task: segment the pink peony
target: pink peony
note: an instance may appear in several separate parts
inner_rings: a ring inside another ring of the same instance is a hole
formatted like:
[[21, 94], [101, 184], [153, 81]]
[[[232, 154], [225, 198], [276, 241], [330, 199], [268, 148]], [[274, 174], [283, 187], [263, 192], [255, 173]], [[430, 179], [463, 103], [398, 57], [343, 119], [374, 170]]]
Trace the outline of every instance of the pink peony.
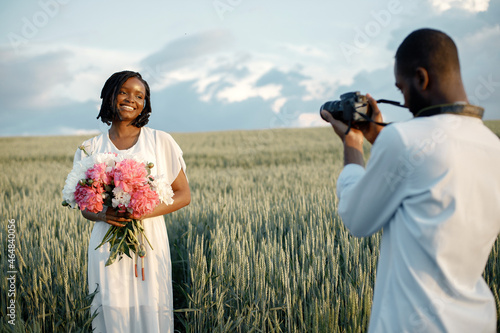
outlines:
[[153, 211], [155, 207], [159, 204], [159, 198], [158, 194], [149, 187], [149, 185], [145, 185], [136, 189], [131, 195], [130, 203], [128, 207], [132, 210], [132, 218], [138, 219], [140, 217]]
[[136, 187], [142, 187], [147, 181], [147, 172], [144, 164], [131, 159], [126, 159], [116, 164], [113, 175], [114, 181], [115, 186], [120, 186], [125, 192], [129, 192], [133, 191]]
[[120, 204], [116, 207], [118, 212], [121, 213], [125, 213], [127, 211], [127, 207], [125, 205], [121, 204]]
[[109, 184], [111, 179], [110, 178], [110, 174], [105, 171], [107, 167], [105, 163], [99, 163], [101, 164], [96, 164], [91, 168], [86, 171], [86, 178], [91, 179], [95, 182], [103, 183], [105, 184]]
[[83, 186], [79, 184], [77, 186], [74, 194], [75, 200], [79, 207], [82, 211], [86, 209], [91, 212], [96, 213], [102, 211], [103, 207], [103, 201], [102, 194], [104, 191], [103, 187], [99, 183], [95, 183], [91, 186]]

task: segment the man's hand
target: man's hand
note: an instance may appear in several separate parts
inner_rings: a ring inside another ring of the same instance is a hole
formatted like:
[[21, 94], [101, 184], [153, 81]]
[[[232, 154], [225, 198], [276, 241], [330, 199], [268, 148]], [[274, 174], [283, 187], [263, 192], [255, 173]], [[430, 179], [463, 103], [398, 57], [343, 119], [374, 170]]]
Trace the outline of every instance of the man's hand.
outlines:
[[322, 110], [321, 115], [324, 119], [330, 123], [336, 133], [345, 145], [354, 146], [362, 148], [363, 142], [363, 133], [359, 130], [351, 127], [350, 131], [347, 135], [345, 134], [348, 128], [348, 126], [340, 121], [333, 118], [330, 112]]
[[364, 167], [363, 148], [363, 133], [359, 130], [351, 128], [348, 134], [345, 134], [347, 130], [348, 126], [338, 120], [334, 119], [332, 115], [328, 111], [322, 110], [320, 115], [329, 122], [332, 126], [335, 132], [344, 143], [344, 165], [352, 163], [358, 164]]
[[348, 128], [348, 126], [340, 121], [333, 118], [330, 112], [323, 110], [321, 112], [321, 116], [331, 124], [336, 134], [337, 134], [344, 144], [344, 164], [355, 163], [364, 166], [363, 149], [363, 136], [372, 144], [374, 143], [380, 132], [384, 127], [373, 123], [376, 122], [384, 122], [376, 101], [370, 94], [366, 94], [367, 97], [371, 114], [371, 118], [374, 122], [367, 122], [356, 126], [360, 129], [351, 128], [348, 134], [345, 134]]
[[[383, 123], [383, 118], [376, 101], [370, 94], [366, 94], [369, 105], [369, 109], [371, 114], [371, 118], [374, 122], [366, 122], [360, 123], [356, 126], [359, 130], [352, 128], [346, 137], [345, 133], [347, 130], [348, 126], [345, 124], [333, 118], [329, 112], [323, 110], [321, 113], [322, 117], [329, 122], [332, 126], [335, 132], [341, 139], [345, 143], [346, 139], [351, 146], [354, 142], [352, 141], [361, 141], [358, 136], [358, 132], [361, 132], [364, 137], [372, 144], [374, 143], [380, 132], [384, 127], [373, 123], [376, 122]], [[353, 135], [350, 135], [352, 131]]]
[[[359, 129], [361, 129], [365, 138], [372, 144], [374, 143], [380, 132], [384, 127], [376, 124], [372, 122], [368, 122], [366, 125]], [[383, 118], [376, 101], [370, 94], [366, 94], [371, 112], [371, 119], [376, 122], [383, 123]]]

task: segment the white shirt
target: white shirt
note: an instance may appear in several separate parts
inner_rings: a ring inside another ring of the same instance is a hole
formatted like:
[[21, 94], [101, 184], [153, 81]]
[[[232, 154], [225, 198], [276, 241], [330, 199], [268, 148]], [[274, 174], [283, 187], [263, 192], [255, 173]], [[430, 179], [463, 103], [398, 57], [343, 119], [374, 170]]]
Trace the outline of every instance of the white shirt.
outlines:
[[339, 200], [338, 211], [346, 227], [357, 237], [368, 236], [383, 228], [383, 231], [369, 332], [496, 332], [496, 308], [493, 296], [482, 276], [491, 249], [500, 231], [500, 140], [478, 119], [466, 116], [443, 114], [390, 125], [380, 133], [373, 146], [366, 170], [358, 164], [347, 164], [336, 181]]

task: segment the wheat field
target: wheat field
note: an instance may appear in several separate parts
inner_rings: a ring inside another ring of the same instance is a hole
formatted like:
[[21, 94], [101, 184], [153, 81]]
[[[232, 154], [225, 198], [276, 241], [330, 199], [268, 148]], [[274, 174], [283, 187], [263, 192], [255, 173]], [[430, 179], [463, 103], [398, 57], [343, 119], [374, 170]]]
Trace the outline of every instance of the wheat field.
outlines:
[[[350, 236], [336, 213], [335, 183], [342, 166], [342, 149], [330, 128], [311, 128], [181, 134], [172, 134], [183, 150], [192, 194], [191, 205], [165, 217], [172, 255], [176, 332], [366, 332], [372, 302], [374, 282], [379, 251], [380, 233], [361, 239]], [[86, 254], [92, 223], [84, 219], [78, 211], [61, 207], [61, 191], [76, 148], [86, 137], [27, 137], [23, 138], [0, 138], [0, 213], [2, 224], [0, 231], [1, 303], [1, 331], [28, 332], [90, 332], [90, 321]], [[484, 275], [496, 298], [499, 310], [500, 276], [499, 243], [497, 239]], [[15, 326], [7, 323], [10, 281], [8, 272], [12, 263], [17, 271], [15, 285]], [[15, 236], [15, 260], [9, 259], [8, 240]], [[500, 121], [487, 123], [500, 136]]]

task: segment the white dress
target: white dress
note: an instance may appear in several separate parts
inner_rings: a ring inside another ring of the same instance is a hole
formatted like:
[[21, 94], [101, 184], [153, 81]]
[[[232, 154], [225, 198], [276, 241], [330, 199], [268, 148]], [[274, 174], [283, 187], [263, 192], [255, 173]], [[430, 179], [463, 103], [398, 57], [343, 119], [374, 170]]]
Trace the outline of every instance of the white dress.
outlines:
[[[147, 252], [144, 262], [145, 282], [141, 278], [141, 259], [138, 260], [138, 277], [136, 277], [134, 267], [135, 261], [124, 255], [120, 261], [115, 261], [112, 265], [104, 267], [109, 255], [109, 243], [95, 250], [102, 240], [110, 225], [104, 222], [96, 222], [91, 233], [88, 252], [88, 284], [90, 294], [98, 288], [98, 292], [94, 298], [91, 308], [91, 314], [97, 309], [98, 315], [93, 322], [94, 333], [105, 332], [145, 332], [174, 332], [173, 304], [170, 251], [165, 222], [163, 216], [144, 220], [145, 233], [153, 248], [152, 250], [146, 242]], [[185, 171], [185, 165], [180, 148], [171, 136], [164, 132], [143, 127], [137, 142], [134, 146], [126, 150], [118, 150], [109, 138], [108, 134], [103, 134], [88, 140], [83, 143], [88, 153], [122, 152], [137, 154], [146, 161], [155, 163], [152, 171], [153, 175], [165, 175], [171, 183], [175, 180], [181, 169]], [[75, 162], [86, 156], [79, 149], [75, 155]]]

